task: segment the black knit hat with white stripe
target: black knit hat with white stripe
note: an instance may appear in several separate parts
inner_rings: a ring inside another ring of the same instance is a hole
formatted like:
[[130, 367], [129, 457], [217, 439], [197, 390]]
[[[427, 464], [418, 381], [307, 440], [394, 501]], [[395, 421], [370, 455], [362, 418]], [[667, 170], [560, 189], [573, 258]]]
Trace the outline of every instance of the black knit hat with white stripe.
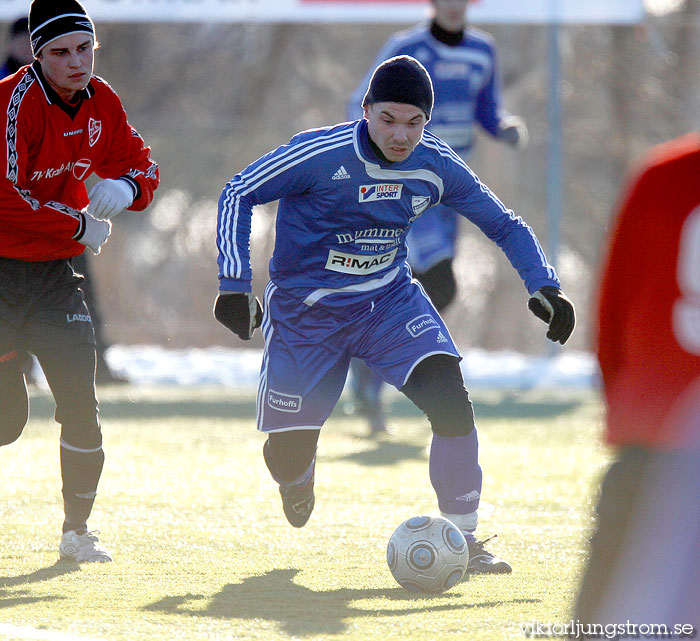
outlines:
[[363, 106], [379, 102], [390, 102], [410, 104], [424, 111], [429, 121], [434, 100], [432, 81], [425, 67], [417, 60], [411, 56], [403, 55], [391, 58], [381, 63], [374, 71], [362, 104]]
[[29, 13], [29, 28], [32, 50], [34, 56], [38, 55], [42, 48], [57, 38], [74, 33], [87, 33], [95, 37], [95, 30], [94, 25], [81, 3], [76, 0], [33, 0]]

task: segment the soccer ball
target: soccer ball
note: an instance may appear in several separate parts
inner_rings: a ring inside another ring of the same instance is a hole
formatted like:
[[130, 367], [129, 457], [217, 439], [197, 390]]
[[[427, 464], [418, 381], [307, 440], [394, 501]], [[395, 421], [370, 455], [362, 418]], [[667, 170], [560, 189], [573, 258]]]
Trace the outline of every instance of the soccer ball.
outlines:
[[469, 557], [468, 547], [464, 536], [452, 522], [442, 517], [416, 516], [405, 521], [396, 528], [389, 541], [387, 548], [387, 561], [390, 571], [400, 586], [415, 592], [430, 593], [441, 593], [451, 588], [460, 582], [465, 573]]

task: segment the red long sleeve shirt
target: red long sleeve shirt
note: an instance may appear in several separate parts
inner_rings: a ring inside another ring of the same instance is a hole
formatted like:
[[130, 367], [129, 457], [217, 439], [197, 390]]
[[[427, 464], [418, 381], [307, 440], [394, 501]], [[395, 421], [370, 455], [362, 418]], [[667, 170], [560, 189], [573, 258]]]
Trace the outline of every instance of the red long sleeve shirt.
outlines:
[[603, 377], [608, 412], [607, 440], [614, 445], [639, 445], [668, 449], [700, 444], [700, 135], [694, 132], [652, 150], [624, 196], [616, 221], [604, 270], [598, 308], [597, 351]]
[[80, 212], [89, 202], [84, 182], [93, 172], [102, 178], [127, 178], [136, 189], [136, 197], [129, 210], [142, 210], [150, 203], [159, 181], [158, 166], [150, 159], [150, 149], [129, 123], [119, 98], [109, 85], [94, 75], [85, 89], [79, 93], [80, 101], [74, 106], [63, 102], [44, 79], [39, 64], [35, 63], [0, 81], [0, 108], [6, 113], [5, 142], [0, 183], [0, 256], [28, 261], [45, 261], [76, 256], [85, 248], [74, 239], [82, 234], [84, 218]]

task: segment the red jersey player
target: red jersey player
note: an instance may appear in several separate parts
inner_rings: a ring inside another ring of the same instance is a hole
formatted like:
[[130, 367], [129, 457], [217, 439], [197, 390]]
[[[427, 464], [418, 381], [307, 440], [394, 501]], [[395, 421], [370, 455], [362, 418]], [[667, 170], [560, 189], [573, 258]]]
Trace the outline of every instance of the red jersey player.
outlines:
[[[150, 150], [128, 122], [117, 94], [101, 79], [92, 75], [96, 43], [94, 25], [78, 0], [33, 0], [29, 14], [29, 34], [35, 61], [0, 82], [0, 104], [6, 116], [4, 167], [0, 181], [0, 445], [10, 444], [20, 436], [28, 416], [28, 397], [20, 365], [24, 352], [36, 354], [56, 401], [55, 419], [61, 424], [60, 450], [65, 518], [59, 550], [61, 557], [79, 561], [111, 561], [111, 557], [87, 527], [104, 461], [95, 393], [95, 343], [92, 321], [79, 286], [82, 278], [74, 272], [70, 260], [88, 248], [97, 254], [110, 233], [112, 217], [125, 209], [142, 210], [150, 203], [159, 180], [157, 165], [150, 158]], [[94, 172], [101, 178], [88, 193], [83, 182]]]
[[603, 274], [598, 309], [597, 347], [607, 407], [607, 441], [617, 448], [617, 458], [605, 475], [597, 507], [597, 529], [592, 538], [590, 560], [581, 586], [576, 613], [582, 622], [683, 625], [700, 627], [700, 394], [700, 134], [692, 133], [653, 149], [625, 195], [617, 217]]

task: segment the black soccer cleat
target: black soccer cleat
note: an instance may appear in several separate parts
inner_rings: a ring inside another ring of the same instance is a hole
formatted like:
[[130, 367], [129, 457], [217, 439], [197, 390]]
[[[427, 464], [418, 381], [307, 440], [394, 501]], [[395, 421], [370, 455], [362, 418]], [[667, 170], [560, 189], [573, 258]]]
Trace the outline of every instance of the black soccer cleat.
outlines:
[[300, 487], [291, 486], [289, 487], [280, 486], [279, 490], [282, 498], [283, 508], [286, 517], [290, 524], [297, 528], [301, 528], [306, 524], [310, 517], [315, 505], [314, 484], [314, 476], [308, 482]]
[[[279, 489], [282, 500], [283, 508], [284, 513], [288, 521], [293, 527], [300, 528], [306, 524], [310, 517], [315, 505], [314, 485], [315, 475], [315, 469], [309, 480], [302, 485], [284, 485], [280, 484]], [[266, 441], [263, 447], [263, 454], [266, 465], [275, 479], [275, 477], [268, 451], [269, 447]]]
[[503, 574], [512, 572], [512, 568], [507, 562], [484, 549], [484, 544], [498, 535], [495, 535], [483, 541], [478, 541], [471, 537], [467, 539], [470, 557], [467, 567], [467, 573], [478, 574]]

